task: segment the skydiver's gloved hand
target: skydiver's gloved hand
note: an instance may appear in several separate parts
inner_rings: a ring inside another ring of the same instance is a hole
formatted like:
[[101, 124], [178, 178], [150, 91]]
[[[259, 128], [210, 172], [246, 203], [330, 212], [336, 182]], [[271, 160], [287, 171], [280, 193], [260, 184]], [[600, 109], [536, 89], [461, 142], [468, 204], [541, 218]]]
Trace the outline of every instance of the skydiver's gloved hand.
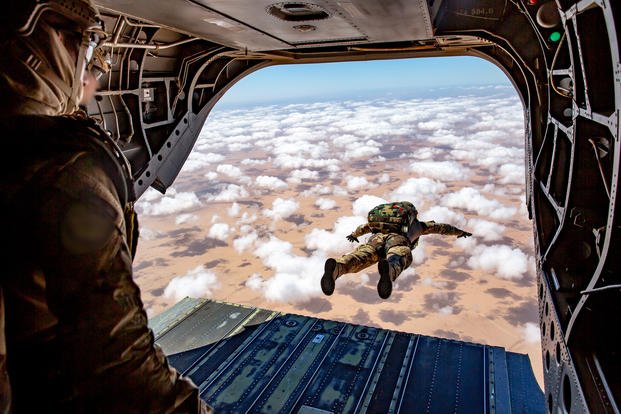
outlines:
[[464, 231], [463, 230], [461, 234], [456, 237], [459, 238], [466, 238], [472, 236], [472, 233], [471, 233]]
[[353, 242], [359, 242], [359, 240], [355, 237], [353, 235], [349, 235], [346, 237], [348, 241]]

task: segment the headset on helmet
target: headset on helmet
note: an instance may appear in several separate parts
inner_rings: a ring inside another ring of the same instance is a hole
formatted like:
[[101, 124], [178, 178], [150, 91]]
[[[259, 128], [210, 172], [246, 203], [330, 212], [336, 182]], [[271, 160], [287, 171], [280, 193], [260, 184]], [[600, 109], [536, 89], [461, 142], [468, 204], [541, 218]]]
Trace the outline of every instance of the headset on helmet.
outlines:
[[108, 73], [111, 68], [111, 58], [109, 53], [105, 53], [101, 47], [97, 47], [93, 52], [92, 57], [89, 62], [87, 66], [87, 71], [91, 73], [98, 79], [103, 75]]

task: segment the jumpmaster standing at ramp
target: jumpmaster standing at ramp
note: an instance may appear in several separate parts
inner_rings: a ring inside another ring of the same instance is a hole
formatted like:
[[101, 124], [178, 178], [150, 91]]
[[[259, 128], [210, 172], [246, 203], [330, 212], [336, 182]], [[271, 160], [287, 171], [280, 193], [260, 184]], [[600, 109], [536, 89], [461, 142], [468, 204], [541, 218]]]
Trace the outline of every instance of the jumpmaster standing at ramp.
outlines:
[[132, 278], [132, 262], [138, 234], [133, 205], [133, 184], [128, 162], [114, 142], [94, 121], [81, 116], [59, 116], [75, 112], [80, 100], [84, 67], [103, 32], [98, 13], [89, 0], [20, 0], [7, 3], [0, 18], [0, 124], [5, 156], [0, 166], [0, 214], [3, 248], [0, 252], [3, 269], [0, 275], [0, 413], [203, 413], [210, 409], [200, 399], [195, 385], [170, 367], [161, 349], [155, 346], [138, 288]]
[[448, 224], [436, 223], [432, 221], [422, 222], [417, 219], [418, 213], [413, 204], [407, 201], [381, 204], [373, 208], [368, 215], [368, 222], [360, 226], [346, 238], [352, 242], [358, 242], [358, 237], [368, 233], [373, 233], [365, 244], [360, 245], [352, 252], [335, 259], [330, 257], [325, 263], [324, 274], [321, 279], [321, 287], [324, 294], [330, 295], [334, 292], [336, 279], [347, 273], [356, 273], [377, 262], [380, 276], [377, 287], [378, 293], [382, 299], [386, 299], [391, 295], [393, 283], [402, 271], [409, 267], [413, 260], [411, 251], [416, 247], [420, 236], [430, 234], [454, 235], [458, 237], [468, 237], [472, 234]]

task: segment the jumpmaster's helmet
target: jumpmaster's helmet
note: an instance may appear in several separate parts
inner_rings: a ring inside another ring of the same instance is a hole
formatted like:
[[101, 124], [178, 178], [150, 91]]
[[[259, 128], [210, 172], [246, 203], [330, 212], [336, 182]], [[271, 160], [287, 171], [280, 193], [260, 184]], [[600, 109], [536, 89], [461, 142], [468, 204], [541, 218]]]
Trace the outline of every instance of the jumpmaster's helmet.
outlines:
[[[6, 4], [0, 19], [0, 39], [4, 40], [17, 37], [21, 38], [28, 44], [30, 38], [40, 22], [45, 21], [49, 26], [67, 33], [69, 40], [66, 45], [76, 49], [71, 52], [75, 57], [75, 69], [73, 79], [69, 80], [54, 79], [65, 95], [70, 104], [76, 104], [81, 90], [83, 72], [86, 64], [92, 57], [93, 51], [105, 37], [102, 20], [97, 10], [90, 0], [17, 0]], [[26, 58], [33, 60], [37, 63], [30, 66], [35, 70], [47, 74], [54, 73], [54, 68], [50, 60], [36, 51], [41, 49], [42, 45], [32, 45], [29, 49], [33, 54]]]

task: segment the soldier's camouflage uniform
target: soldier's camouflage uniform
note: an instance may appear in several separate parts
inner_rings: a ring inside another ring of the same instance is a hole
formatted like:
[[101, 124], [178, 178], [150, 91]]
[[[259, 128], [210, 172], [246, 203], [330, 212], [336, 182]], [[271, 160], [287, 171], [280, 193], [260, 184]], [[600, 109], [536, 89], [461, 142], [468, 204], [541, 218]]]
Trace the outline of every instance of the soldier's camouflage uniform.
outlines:
[[[2, 221], [2, 237], [0, 291], [0, 331], [0, 413], [205, 413], [210, 409], [200, 400], [196, 386], [169, 366], [163, 352], [155, 345], [138, 288], [132, 277], [132, 261], [138, 233], [132, 203], [130, 175], [121, 154], [91, 120], [47, 115], [60, 113], [66, 105], [53, 85], [30, 68], [14, 69], [25, 65], [8, 50], [2, 49], [0, 83], [0, 127], [5, 155], [0, 166], [0, 217]], [[53, 31], [45, 33], [49, 41], [37, 44], [44, 48], [41, 53], [53, 53], [61, 47]]]
[[[448, 224], [437, 223], [433, 221], [421, 222], [415, 220], [408, 230], [407, 235], [395, 232], [373, 234], [366, 243], [359, 246], [353, 251], [336, 259], [337, 264], [335, 278], [347, 273], [356, 273], [372, 265], [385, 258], [390, 266], [391, 278], [394, 281], [402, 271], [409, 267], [412, 262], [412, 249], [416, 247], [420, 236], [430, 234], [452, 235], [461, 236], [466, 232]], [[367, 223], [358, 227], [351, 235], [356, 238], [369, 233], [376, 231]]]

